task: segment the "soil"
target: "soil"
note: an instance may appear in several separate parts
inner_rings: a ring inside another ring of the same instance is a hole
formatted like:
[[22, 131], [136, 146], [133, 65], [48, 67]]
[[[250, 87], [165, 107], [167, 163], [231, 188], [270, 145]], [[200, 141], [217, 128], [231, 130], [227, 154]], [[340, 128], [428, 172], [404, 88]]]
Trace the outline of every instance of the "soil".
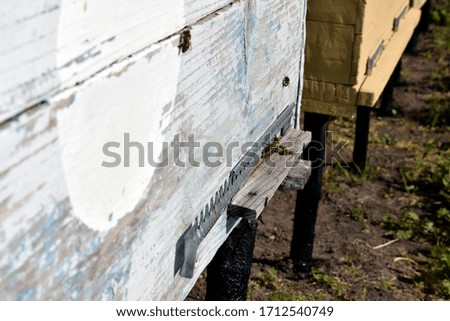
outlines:
[[[448, 128], [431, 128], [422, 125], [418, 116], [428, 111], [429, 105], [424, 97], [428, 94], [442, 91], [442, 86], [429, 77], [439, 66], [433, 34], [441, 27], [432, 25], [430, 30], [420, 36], [415, 54], [406, 53], [404, 57], [400, 84], [395, 88], [393, 104], [396, 115], [391, 117], [372, 117], [368, 161], [369, 169], [363, 178], [354, 179], [345, 173], [345, 169], [328, 167], [325, 171], [314, 246], [314, 267], [312, 273], [301, 275], [294, 273], [289, 254], [292, 232], [296, 193], [287, 191], [279, 191], [266, 209], [259, 224], [248, 298], [252, 300], [426, 300], [442, 299], [437, 295], [426, 291], [420, 281], [423, 262], [409, 257], [429, 250], [430, 244], [424, 241], [396, 240], [395, 231], [387, 229], [383, 221], [387, 213], [397, 213], [403, 209], [407, 209], [416, 201], [426, 201], [426, 196], [411, 195], [406, 192], [399, 169], [406, 163], [415, 159], [417, 150], [410, 146], [433, 139], [448, 148], [450, 141]], [[333, 133], [335, 142], [342, 139], [349, 141], [342, 153], [344, 160], [351, 160], [354, 119], [334, 119], [329, 128]], [[188, 300], [202, 300], [204, 296], [204, 275], [190, 294]], [[427, 211], [426, 206], [419, 211]]]

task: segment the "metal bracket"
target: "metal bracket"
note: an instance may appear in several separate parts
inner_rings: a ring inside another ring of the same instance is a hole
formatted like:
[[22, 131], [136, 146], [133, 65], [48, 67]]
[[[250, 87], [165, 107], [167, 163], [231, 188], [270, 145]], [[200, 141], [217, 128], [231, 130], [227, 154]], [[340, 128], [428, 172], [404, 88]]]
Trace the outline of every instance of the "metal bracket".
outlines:
[[[290, 104], [281, 114], [259, 140], [255, 143], [231, 172], [228, 178], [206, 205], [194, 222], [183, 235], [184, 237], [184, 257], [180, 273], [181, 277], [192, 278], [194, 274], [195, 263], [199, 246], [223, 214], [227, 212], [228, 206], [233, 198], [239, 190], [247, 177], [259, 163], [262, 154], [264, 150], [277, 135], [285, 133], [290, 126], [294, 110], [295, 104]], [[240, 212], [239, 217], [245, 216], [251, 218], [254, 214], [248, 211], [244, 211], [234, 208], [235, 212]], [[233, 213], [233, 207], [231, 207], [229, 212]]]
[[381, 55], [382, 52], [384, 48], [384, 39], [383, 39], [378, 46], [374, 53], [369, 57], [367, 65], [367, 75], [369, 76], [371, 75], [377, 61]]
[[394, 22], [393, 31], [396, 32], [400, 29], [399, 28], [401, 20], [405, 15], [408, 11], [409, 7], [407, 4], [402, 10], [398, 16], [394, 19]]
[[236, 205], [230, 204], [228, 207], [228, 212], [227, 210], [228, 215], [236, 218], [240, 218], [254, 221], [255, 220], [257, 219], [257, 212], [254, 210], [243, 207]]

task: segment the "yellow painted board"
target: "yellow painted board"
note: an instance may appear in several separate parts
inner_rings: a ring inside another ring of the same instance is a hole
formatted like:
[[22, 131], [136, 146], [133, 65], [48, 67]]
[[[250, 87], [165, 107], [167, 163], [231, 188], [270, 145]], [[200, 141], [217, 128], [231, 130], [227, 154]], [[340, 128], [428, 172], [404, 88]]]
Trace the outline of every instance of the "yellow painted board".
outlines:
[[304, 82], [303, 97], [327, 102], [331, 103], [350, 104], [356, 105], [359, 89], [357, 86], [350, 86], [331, 83], [326, 82], [322, 82], [310, 80], [305, 80]]
[[357, 24], [358, 15], [357, 13], [363, 5], [363, 1], [359, 0], [309, 0], [308, 3], [308, 21], [317, 21], [336, 24], [353, 25]]
[[304, 85], [302, 105], [302, 110], [304, 111], [330, 115], [335, 116], [341, 115], [348, 116], [352, 116], [356, 111], [356, 106], [359, 90], [358, 86], [352, 86], [308, 80], [305, 80]]
[[312, 99], [302, 99], [302, 111], [321, 114], [333, 116], [346, 116], [351, 117], [355, 115], [356, 111], [356, 106], [353, 104], [349, 105], [337, 103], [330, 103], [318, 100]]
[[362, 41], [359, 48], [359, 53], [357, 50], [354, 58], [358, 63], [355, 82], [352, 84], [361, 83], [368, 74], [367, 71], [367, 63], [370, 56], [376, 51], [378, 46], [383, 42], [386, 46], [394, 32], [394, 20], [402, 14], [403, 10], [409, 8], [409, 0], [367, 0], [364, 12], [363, 22]]
[[380, 59], [371, 76], [368, 76], [362, 84], [358, 98], [358, 105], [364, 106], [373, 107], [376, 103], [384, 89], [390, 77], [408, 44], [420, 20], [421, 14], [421, 9], [411, 8], [401, 23], [401, 27], [398, 32], [396, 32], [383, 52]]
[[411, 2], [411, 6], [415, 8], [422, 8], [423, 6], [427, 1], [428, 0], [412, 0]]
[[308, 21], [306, 26], [307, 28], [307, 37], [305, 53], [305, 71], [304, 78], [314, 80], [332, 82], [342, 84], [351, 84], [353, 46], [355, 35], [355, 30], [353, 26], [345, 25], [341, 25], [312, 21]]
[[305, 52], [305, 79], [336, 83], [346, 85], [361, 84], [367, 74], [367, 62], [372, 53], [377, 49], [381, 42], [387, 43], [394, 32], [394, 19], [400, 15], [404, 9], [409, 7], [409, 0], [315, 0], [309, 2], [308, 7], [307, 26], [308, 34]]

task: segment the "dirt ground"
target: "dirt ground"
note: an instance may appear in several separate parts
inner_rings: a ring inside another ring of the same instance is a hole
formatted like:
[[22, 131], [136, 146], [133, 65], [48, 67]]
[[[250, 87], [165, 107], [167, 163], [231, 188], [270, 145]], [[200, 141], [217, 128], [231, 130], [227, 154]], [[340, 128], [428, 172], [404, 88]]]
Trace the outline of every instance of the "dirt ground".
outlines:
[[[432, 232], [422, 233], [429, 225], [438, 224], [430, 218], [437, 211], [449, 210], [448, 205], [440, 196], [442, 187], [437, 187], [423, 179], [431, 171], [428, 162], [438, 162], [449, 157], [450, 138], [448, 112], [449, 53], [439, 49], [439, 39], [436, 34], [444, 32], [442, 26], [432, 25], [427, 33], [420, 35], [415, 53], [408, 53], [404, 55], [401, 80], [395, 90], [393, 115], [389, 117], [378, 117], [374, 113], [371, 124], [369, 154], [369, 165], [366, 171], [354, 174], [338, 166], [325, 168], [322, 196], [318, 217], [314, 250], [314, 267], [310, 274], [299, 275], [294, 272], [289, 257], [296, 193], [279, 191], [266, 209], [259, 224], [248, 298], [252, 300], [428, 300], [447, 299], [450, 292], [450, 283], [446, 283], [446, 270], [430, 273], [435, 262], [430, 257], [434, 247]], [[345, 160], [351, 161], [354, 127], [354, 119], [338, 119], [332, 121], [329, 128], [333, 133], [333, 142], [349, 140], [342, 154]], [[200, 300], [204, 298], [204, 275], [190, 295], [189, 300]], [[432, 104], [438, 101], [447, 104], [447, 112], [437, 114]], [[438, 241], [449, 249], [448, 239], [440, 237]], [[447, 262], [450, 267], [450, 255]]]

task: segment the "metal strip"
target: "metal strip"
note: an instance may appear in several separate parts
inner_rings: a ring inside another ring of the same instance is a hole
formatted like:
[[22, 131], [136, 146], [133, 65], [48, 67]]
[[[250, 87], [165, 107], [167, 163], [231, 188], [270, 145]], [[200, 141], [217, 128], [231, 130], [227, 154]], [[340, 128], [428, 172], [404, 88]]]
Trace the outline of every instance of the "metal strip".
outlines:
[[373, 55], [369, 57], [367, 65], [367, 74], [369, 77], [372, 73], [373, 69], [375, 66], [376, 62], [380, 56], [384, 48], [384, 39], [383, 39], [378, 46]]
[[265, 133], [250, 149], [231, 172], [229, 177], [206, 205], [185, 234], [184, 245], [184, 259], [180, 273], [182, 277], [189, 278], [193, 277], [198, 248], [201, 243], [205, 238], [219, 219], [226, 211], [229, 204], [241, 187], [246, 178], [258, 164], [265, 149], [279, 132], [283, 135], [290, 126], [294, 110], [295, 104], [292, 104], [286, 108]]
[[409, 7], [407, 4], [402, 10], [398, 16], [394, 19], [394, 24], [393, 28], [394, 32], [397, 32], [399, 29], [400, 24], [401, 20], [405, 15], [407, 12], [409, 8]]

